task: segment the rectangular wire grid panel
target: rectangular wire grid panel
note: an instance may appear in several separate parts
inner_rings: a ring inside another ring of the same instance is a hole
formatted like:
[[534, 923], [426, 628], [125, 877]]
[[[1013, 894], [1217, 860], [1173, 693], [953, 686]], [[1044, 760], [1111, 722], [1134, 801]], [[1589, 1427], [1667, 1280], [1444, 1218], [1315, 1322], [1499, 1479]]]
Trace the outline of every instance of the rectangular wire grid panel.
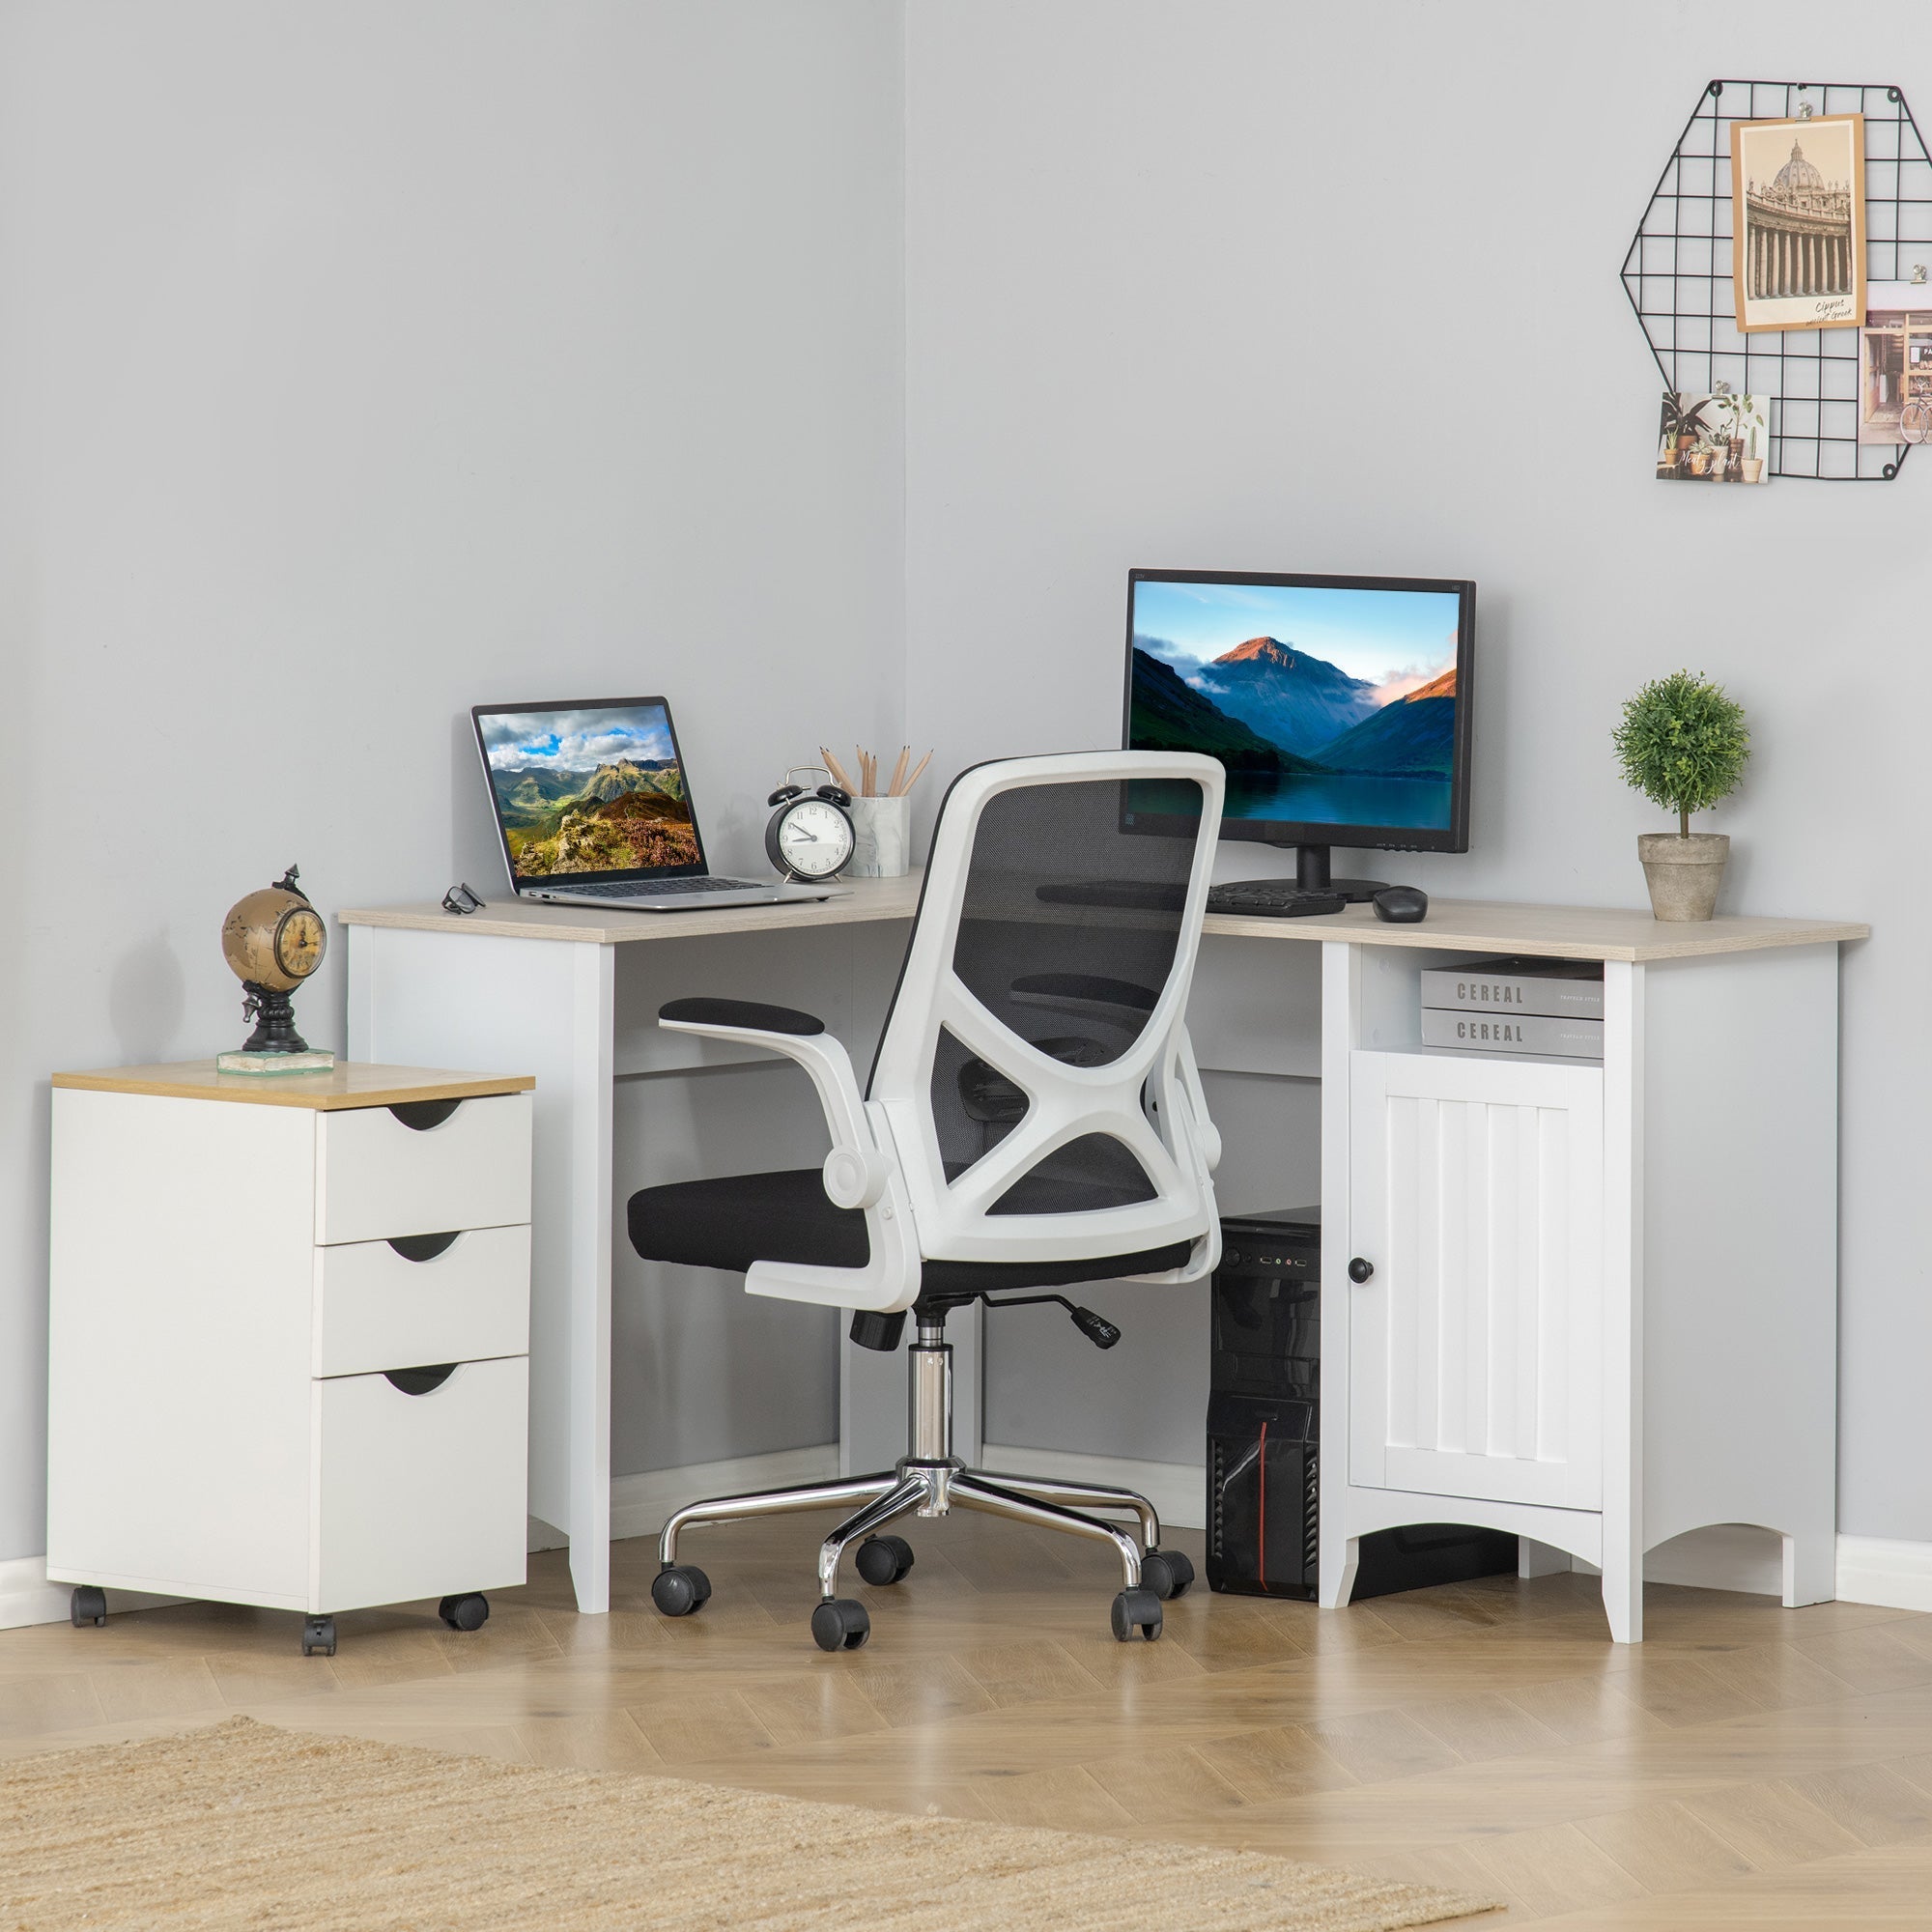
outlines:
[[1796, 118], [1804, 103], [1817, 115], [1861, 113], [1864, 118], [1867, 281], [1908, 283], [1917, 265], [1932, 278], [1932, 163], [1900, 89], [1891, 86], [1724, 80], [1711, 82], [1668, 160], [1623, 267], [1623, 281], [1668, 390], [1702, 395], [1726, 383], [1732, 391], [1772, 397], [1769, 474], [1823, 480], [1890, 480], [1904, 461], [1906, 446], [1860, 442], [1860, 328], [1742, 332], [1736, 327], [1732, 271], [1733, 208], [1730, 153], [1733, 121]]

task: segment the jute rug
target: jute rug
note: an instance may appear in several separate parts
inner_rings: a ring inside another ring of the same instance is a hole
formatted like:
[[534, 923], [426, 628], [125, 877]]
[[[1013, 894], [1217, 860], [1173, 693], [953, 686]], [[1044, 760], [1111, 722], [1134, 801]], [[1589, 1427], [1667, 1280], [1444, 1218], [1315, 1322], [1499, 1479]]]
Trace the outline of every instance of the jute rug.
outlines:
[[238, 1718], [212, 1728], [128, 1745], [92, 1747], [0, 1764], [0, 1925], [7, 1932], [329, 1927], [355, 1932], [477, 1932], [518, 1926], [552, 1932], [724, 1927], [808, 1932], [1115, 1932], [1115, 1928], [1199, 1928], [1199, 1932], [1381, 1932], [1486, 1909], [1451, 1892], [1251, 1855], [880, 1812], [650, 1776], [549, 1770], [284, 1730]]

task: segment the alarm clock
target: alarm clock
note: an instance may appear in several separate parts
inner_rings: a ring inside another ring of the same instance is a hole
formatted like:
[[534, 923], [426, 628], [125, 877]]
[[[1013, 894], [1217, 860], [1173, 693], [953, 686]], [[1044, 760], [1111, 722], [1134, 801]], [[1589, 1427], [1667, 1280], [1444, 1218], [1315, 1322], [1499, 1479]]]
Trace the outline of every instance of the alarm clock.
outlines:
[[[845, 809], [851, 802], [850, 795], [835, 783], [824, 767], [799, 767], [787, 772], [781, 784], [769, 796], [768, 803], [776, 809], [766, 828], [765, 848], [770, 863], [789, 879], [814, 884], [835, 877], [852, 858], [856, 840], [854, 828]], [[828, 781], [811, 789], [790, 782], [795, 772], [822, 772]]]
[[275, 884], [245, 895], [231, 908], [222, 925], [223, 958], [244, 985], [243, 1018], [257, 1021], [254, 1031], [239, 1051], [216, 1057], [221, 1071], [303, 1071], [333, 1066], [334, 1054], [311, 1049], [294, 1026], [290, 997], [320, 966], [327, 950], [327, 928], [321, 916], [297, 884], [299, 869], [293, 865]]

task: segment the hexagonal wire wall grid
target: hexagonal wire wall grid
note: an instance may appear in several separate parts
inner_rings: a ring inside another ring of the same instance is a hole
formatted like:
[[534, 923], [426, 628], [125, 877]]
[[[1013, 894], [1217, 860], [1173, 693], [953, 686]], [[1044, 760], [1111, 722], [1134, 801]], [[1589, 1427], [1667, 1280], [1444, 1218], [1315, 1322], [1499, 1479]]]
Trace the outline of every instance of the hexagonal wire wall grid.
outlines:
[[[1766, 395], [1777, 405], [1770, 435], [1769, 474], [1818, 480], [1891, 480], [1903, 465], [1908, 445], [1860, 442], [1860, 328], [1742, 333], [1736, 327], [1732, 275], [1731, 125], [1735, 120], [1798, 119], [1804, 106], [1816, 115], [1861, 113], [1864, 118], [1867, 282], [1910, 283], [1916, 267], [1932, 278], [1932, 159], [1898, 87], [1717, 79], [1709, 83], [1666, 163], [1626, 259], [1621, 278], [1668, 391], [1701, 394], [1720, 389]], [[1932, 286], [1926, 287], [1924, 307], [1932, 312]]]

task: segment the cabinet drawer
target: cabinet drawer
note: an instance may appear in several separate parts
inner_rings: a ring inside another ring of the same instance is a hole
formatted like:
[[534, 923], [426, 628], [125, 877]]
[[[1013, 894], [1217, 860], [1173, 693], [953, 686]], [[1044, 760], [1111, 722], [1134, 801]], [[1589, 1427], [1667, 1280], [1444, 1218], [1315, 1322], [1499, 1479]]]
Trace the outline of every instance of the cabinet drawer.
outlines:
[[530, 1211], [530, 1097], [523, 1094], [394, 1108], [382, 1107], [322, 1113], [317, 1121], [317, 1241], [331, 1244], [528, 1222]]
[[[524, 1226], [478, 1229], [454, 1235], [343, 1244], [316, 1249], [316, 1313], [314, 1375], [321, 1377], [358, 1375], [397, 1367], [524, 1354], [527, 1352], [530, 1248], [529, 1227]], [[446, 1238], [447, 1244], [432, 1255], [424, 1249]]]
[[520, 1584], [526, 1579], [527, 1361], [519, 1357], [461, 1364], [427, 1394], [407, 1394], [380, 1373], [313, 1382], [317, 1439], [315, 1546], [310, 1603], [319, 1613]]

